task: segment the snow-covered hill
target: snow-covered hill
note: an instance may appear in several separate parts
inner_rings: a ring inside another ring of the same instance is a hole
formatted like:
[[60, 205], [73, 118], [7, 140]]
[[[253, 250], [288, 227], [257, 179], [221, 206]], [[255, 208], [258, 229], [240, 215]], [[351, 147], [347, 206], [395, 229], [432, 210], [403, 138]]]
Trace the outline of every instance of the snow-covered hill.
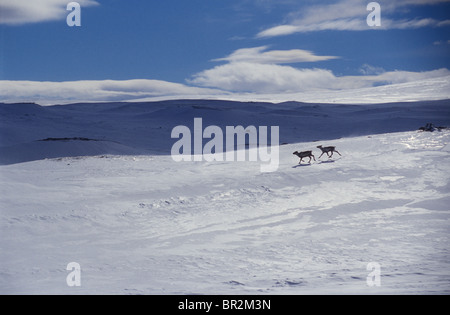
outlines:
[[[123, 103], [79, 104], [45, 107], [32, 104], [0, 104], [0, 293], [111, 294], [324, 294], [332, 293], [379, 294], [383, 293], [446, 294], [450, 292], [449, 214], [450, 193], [450, 131], [418, 132], [417, 128], [431, 122], [437, 125], [450, 126], [450, 101], [440, 101], [375, 105], [345, 105], [286, 103], [279, 104], [197, 100], [151, 103]], [[280, 162], [277, 172], [261, 173], [259, 162], [174, 162], [169, 154], [175, 140], [170, 137], [171, 129], [180, 124], [192, 127], [194, 117], [202, 117], [206, 125], [280, 126]], [[68, 287], [66, 265], [76, 261], [81, 267], [81, 287]], [[369, 286], [366, 280], [371, 271], [366, 268], [370, 262], [380, 264], [381, 286]], [[291, 153], [297, 150], [312, 150], [318, 161], [297, 165], [299, 159]], [[318, 144], [335, 146], [341, 154], [329, 159], [316, 148]]]
[[[168, 155], [175, 141], [171, 137], [171, 131], [175, 126], [184, 125], [192, 129], [196, 117], [202, 118], [204, 127], [214, 124], [225, 130], [226, 126], [280, 126], [280, 143], [294, 143], [305, 141], [327, 140], [354, 136], [415, 130], [429, 122], [439, 125], [450, 125], [450, 100], [364, 105], [318, 104], [287, 102], [278, 104], [255, 102], [244, 102], [209, 100], [174, 100], [145, 103], [87, 103], [44, 107], [34, 104], [0, 104], [0, 164], [8, 164], [47, 158], [109, 154], [147, 154]], [[66, 139], [78, 139], [83, 138], [96, 141], [67, 140], [63, 141], [41, 141], [48, 139]]]

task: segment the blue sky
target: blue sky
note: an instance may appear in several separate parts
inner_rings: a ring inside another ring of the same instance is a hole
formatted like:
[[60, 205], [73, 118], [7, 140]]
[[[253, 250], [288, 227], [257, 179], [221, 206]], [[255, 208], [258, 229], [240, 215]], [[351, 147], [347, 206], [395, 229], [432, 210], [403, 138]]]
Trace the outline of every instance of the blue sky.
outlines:
[[299, 92], [326, 86], [333, 89], [345, 89], [406, 82], [417, 79], [448, 75], [450, 67], [450, 0], [402, 0], [378, 1], [381, 9], [381, 27], [369, 27], [366, 22], [368, 1], [360, 0], [315, 1], [273, 0], [168, 0], [164, 1], [120, 0], [81, 0], [81, 27], [69, 27], [66, 23], [68, 0], [0, 0], [0, 81], [71, 82], [85, 80], [111, 80], [118, 81], [140, 79], [161, 83], [173, 84], [175, 90], [179, 87], [207, 88], [230, 92], [278, 93], [287, 92]]

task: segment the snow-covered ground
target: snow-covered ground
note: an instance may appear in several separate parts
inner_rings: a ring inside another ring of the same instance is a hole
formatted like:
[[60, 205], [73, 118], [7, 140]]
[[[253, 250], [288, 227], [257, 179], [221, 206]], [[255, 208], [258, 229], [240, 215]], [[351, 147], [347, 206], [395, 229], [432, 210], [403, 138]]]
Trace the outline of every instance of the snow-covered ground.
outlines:
[[[450, 294], [449, 220], [450, 216], [450, 130], [420, 132], [416, 129], [428, 122], [450, 126], [450, 101], [441, 101], [376, 105], [342, 105], [290, 103], [274, 104], [190, 100], [149, 103], [84, 104], [44, 107], [31, 104], [0, 105], [0, 293], [9, 294], [311, 294]], [[174, 162], [169, 154], [174, 141], [169, 132], [178, 125], [192, 126], [194, 117], [202, 117], [205, 125], [280, 126], [280, 163], [277, 171], [264, 174], [260, 170], [260, 162]], [[66, 265], [76, 261], [81, 267], [81, 287], [68, 287]], [[369, 286], [367, 265], [372, 262], [380, 264], [380, 286]], [[296, 151], [313, 150], [317, 161], [297, 166], [298, 158], [291, 153]], [[329, 159], [316, 148], [318, 144], [335, 145], [341, 154]], [[61, 138], [57, 141], [37, 141], [49, 138]]]

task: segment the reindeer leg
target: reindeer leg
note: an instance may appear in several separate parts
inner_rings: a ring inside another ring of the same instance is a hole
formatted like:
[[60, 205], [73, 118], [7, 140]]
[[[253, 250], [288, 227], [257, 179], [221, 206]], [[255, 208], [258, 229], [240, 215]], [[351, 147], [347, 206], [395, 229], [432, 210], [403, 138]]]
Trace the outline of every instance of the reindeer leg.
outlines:
[[310, 155], [313, 157], [314, 161], [316, 161], [315, 157], [313, 156], [315, 155]]
[[322, 152], [322, 153], [319, 157], [320, 160], [321, 156], [326, 152]]
[[302, 158], [300, 158], [299, 164], [301, 164], [302, 160]]
[[339, 154], [341, 156], [342, 156], [336, 149], [335, 152]]

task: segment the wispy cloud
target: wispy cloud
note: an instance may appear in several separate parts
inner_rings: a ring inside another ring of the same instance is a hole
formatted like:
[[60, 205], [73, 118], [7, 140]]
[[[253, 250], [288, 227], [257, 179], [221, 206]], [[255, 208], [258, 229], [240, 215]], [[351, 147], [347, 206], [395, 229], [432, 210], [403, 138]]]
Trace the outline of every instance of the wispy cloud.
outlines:
[[139, 79], [135, 80], [127, 80], [119, 81], [113, 80], [91, 81], [44, 82], [32, 81], [0, 81], [2, 88], [0, 91], [0, 102], [37, 102], [41, 104], [48, 104], [89, 101], [117, 101], [156, 97], [172, 97], [177, 96], [181, 97], [193, 95], [197, 96], [215, 94], [224, 94], [225, 92], [212, 89], [208, 89], [199, 87], [193, 87], [181, 84], [157, 80], [152, 80]]
[[384, 73], [385, 71], [383, 68], [374, 66], [368, 64], [364, 64], [359, 68], [359, 72], [363, 75], [378, 75]]
[[439, 46], [440, 45], [450, 45], [450, 40], [444, 40], [446, 41], [442, 40], [439, 40], [441, 41], [437, 41], [433, 42], [433, 45]]
[[[26, 0], [0, 0], [0, 24], [17, 25], [50, 21], [65, 19], [68, 13], [67, 8], [67, 4], [71, 1], [65, 0], [32, 0], [34, 1]], [[82, 7], [89, 6], [99, 5], [98, 1], [90, 0], [76, 0]]]
[[[386, 73], [380, 68], [364, 65], [361, 70], [366, 74], [357, 76], [337, 76], [327, 69], [298, 69], [283, 65], [234, 62], [197, 73], [189, 82], [197, 86], [191, 86], [159, 80], [93, 81], [45, 82], [27, 81], [0, 81], [0, 102], [35, 102], [42, 105], [63, 104], [81, 102], [102, 102], [192, 98], [250, 100], [297, 100], [301, 101], [334, 100], [341, 98], [347, 102], [355, 102], [391, 100], [436, 99], [449, 98], [450, 71], [445, 69], [423, 72], [391, 71]], [[400, 85], [407, 89], [407, 93], [400, 92], [396, 87]]]
[[262, 46], [258, 47], [238, 49], [227, 57], [213, 60], [215, 61], [244, 62], [271, 64], [285, 64], [289, 63], [312, 62], [322, 61], [339, 58], [335, 56], [318, 56], [310, 51], [297, 49], [287, 50], [271, 50], [267, 51], [268, 46]]
[[[282, 24], [271, 27], [262, 31], [257, 34], [258, 38], [281, 36], [297, 33], [302, 33], [327, 30], [352, 31], [359, 31], [373, 29], [367, 25], [366, 20], [368, 14], [367, 7], [368, 1], [360, 0], [341, 0], [335, 3], [326, 5], [315, 5], [304, 8], [300, 11], [290, 13], [286, 18], [286, 22]], [[375, 29], [403, 29], [427, 27], [441, 27], [450, 25], [450, 20], [438, 20], [430, 18], [419, 18], [415, 17], [405, 18], [394, 17], [398, 12], [400, 8], [404, 8], [409, 6], [430, 5], [446, 2], [450, 2], [450, 0], [398, 0], [394, 1], [384, 0], [379, 0], [382, 14], [382, 21], [381, 26]]]
[[341, 89], [368, 88], [384, 85], [386, 86], [390, 85], [407, 83], [431, 79], [446, 77], [450, 76], [450, 71], [445, 68], [435, 70], [419, 72], [405, 71], [392, 71], [382, 72], [382, 68], [372, 67], [363, 67], [364, 71], [371, 74], [356, 76], [346, 76], [336, 77], [336, 81], [332, 88]]

